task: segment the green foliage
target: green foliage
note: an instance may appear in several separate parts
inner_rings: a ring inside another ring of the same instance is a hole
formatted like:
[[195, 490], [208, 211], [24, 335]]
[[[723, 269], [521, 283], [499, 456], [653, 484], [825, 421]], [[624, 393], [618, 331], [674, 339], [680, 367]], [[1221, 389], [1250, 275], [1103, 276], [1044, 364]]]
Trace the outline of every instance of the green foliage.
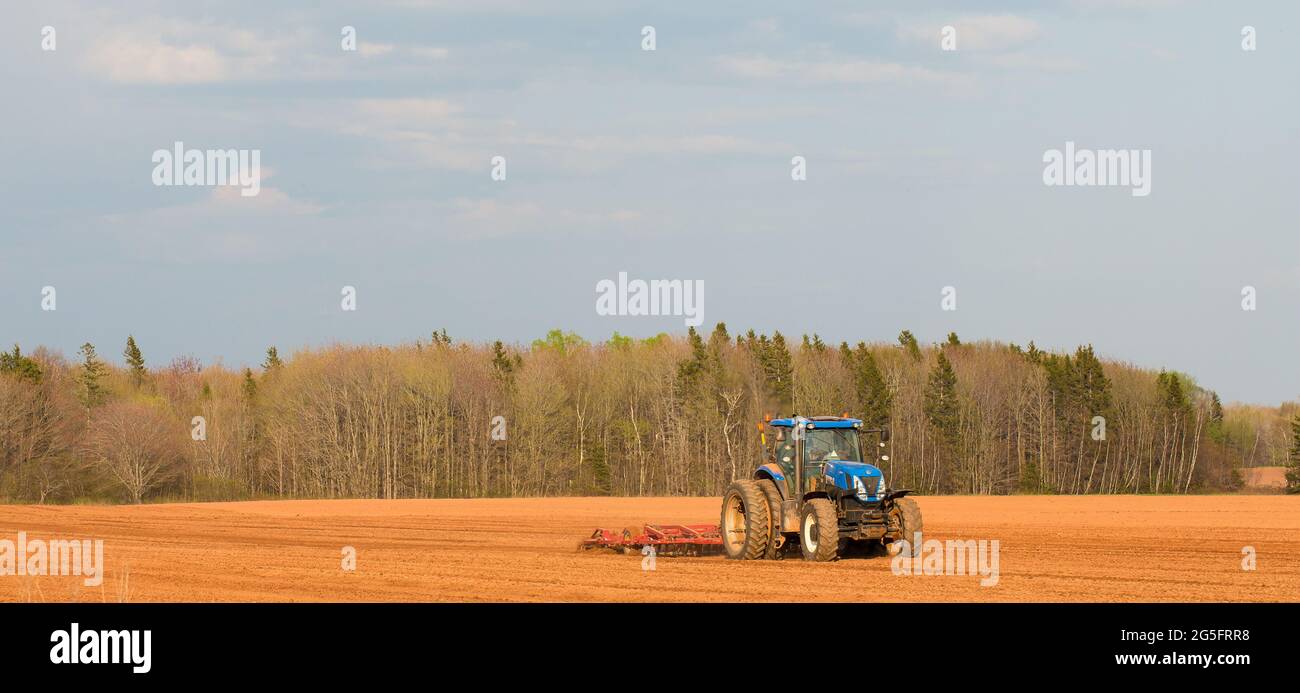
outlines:
[[587, 345], [586, 341], [580, 336], [572, 332], [566, 333], [559, 329], [551, 329], [544, 339], [537, 339], [532, 342], [532, 348], [539, 350], [551, 350], [563, 356], [574, 350]]
[[898, 341], [905, 351], [913, 360], [919, 361], [923, 358], [917, 340], [909, 330], [903, 330], [898, 337]]
[[1031, 342], [1031, 352], [1035, 355], [1034, 362], [1041, 364], [1048, 376], [1048, 389], [1051, 394], [1055, 413], [1070, 428], [1078, 425], [1087, 426], [1094, 416], [1110, 417], [1112, 404], [1111, 386], [1100, 361], [1096, 357], [1091, 345], [1078, 347], [1074, 356], [1039, 353]]
[[268, 373], [278, 371], [283, 367], [283, 363], [278, 354], [278, 349], [274, 346], [270, 346], [266, 351], [266, 357], [262, 365], [263, 370]]
[[951, 447], [955, 447], [959, 436], [960, 412], [956, 388], [957, 384], [956, 374], [946, 355], [940, 352], [935, 365], [930, 372], [924, 392], [923, 410], [929, 423], [939, 432], [941, 439]]
[[592, 481], [591, 495], [608, 496], [612, 494], [612, 472], [607, 460], [603, 446], [597, 444], [593, 444], [588, 447], [586, 458]]
[[1210, 439], [1218, 444], [1227, 444], [1228, 438], [1224, 424], [1224, 413], [1221, 401], [1217, 393], [1212, 391], [1208, 425], [1207, 426], [1207, 434]]
[[1017, 489], [1020, 493], [1029, 494], [1041, 494], [1045, 491], [1039, 466], [1034, 460], [1029, 460], [1024, 465], [1017, 483]]
[[893, 397], [876, 363], [874, 356], [864, 342], [859, 342], [855, 351], [850, 354], [846, 343], [841, 346], [842, 355], [847, 355], [847, 362], [853, 375], [856, 394], [861, 407], [859, 415], [867, 428], [879, 428], [889, 425], [893, 403]]
[[443, 348], [451, 346], [452, 342], [445, 328], [432, 332], [431, 337], [431, 344], [436, 347], [443, 347]]
[[241, 388], [243, 396], [247, 402], [253, 402], [256, 397], [258, 389], [258, 385], [250, 368], [245, 368], [243, 372], [244, 376]]
[[811, 340], [805, 333], [802, 337], [802, 343], [801, 348], [806, 351], [812, 351], [819, 354], [825, 352], [826, 346], [820, 336], [815, 333]]
[[708, 354], [702, 339], [694, 327], [689, 327], [687, 338], [691, 353], [690, 357], [678, 364], [677, 371], [677, 390], [679, 398], [683, 403], [697, 398], [703, 375], [708, 365]]
[[514, 385], [514, 377], [517, 371], [521, 369], [523, 364], [521, 355], [516, 354], [512, 356], [505, 348], [502, 341], [498, 340], [493, 343], [492, 371], [495, 379], [508, 390], [512, 389]]
[[[1027, 349], [1021, 352], [1025, 359], [1029, 362], [1035, 364], [1041, 364], [1043, 359], [1044, 353], [1037, 348], [1033, 340], [1031, 340], [1028, 345]], [[1018, 347], [1014, 348], [1019, 351]]]
[[950, 346], [960, 346], [961, 344], [960, 340], [956, 332], [950, 332], [947, 337], [947, 344]]
[[629, 349], [634, 344], [634, 340], [630, 337], [625, 336], [616, 331], [615, 331], [606, 344], [611, 348], [623, 351]]
[[38, 363], [30, 358], [23, 356], [19, 346], [15, 344], [12, 352], [0, 353], [0, 373], [14, 376], [20, 379], [27, 380], [32, 383], [39, 383], [42, 377], [42, 372]]
[[94, 346], [89, 343], [84, 343], [79, 351], [82, 358], [82, 363], [77, 378], [79, 386], [79, 398], [84, 407], [91, 409], [104, 403], [107, 394], [102, 382], [107, 372], [107, 366], [97, 356]]
[[139, 387], [142, 385], [147, 374], [144, 358], [133, 337], [129, 335], [123, 354], [131, 381], [134, 386]]
[[1167, 413], [1174, 414], [1188, 410], [1191, 406], [1184, 384], [1184, 379], [1179, 373], [1162, 371], [1158, 374], [1156, 382], [1158, 401]]

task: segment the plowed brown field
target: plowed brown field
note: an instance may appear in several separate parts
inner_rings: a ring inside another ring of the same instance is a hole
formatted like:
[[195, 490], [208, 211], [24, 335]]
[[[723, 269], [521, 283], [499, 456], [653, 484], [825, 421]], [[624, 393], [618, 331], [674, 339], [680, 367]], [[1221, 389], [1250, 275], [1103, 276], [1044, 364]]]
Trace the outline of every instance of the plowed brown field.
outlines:
[[[15, 541], [20, 530], [30, 539], [103, 539], [107, 573], [102, 585], [93, 588], [72, 577], [0, 576], [0, 601], [994, 601], [1300, 601], [1300, 497], [1272, 496], [1117, 497], [921, 497], [927, 539], [997, 539], [1000, 543], [1000, 579], [995, 587], [980, 587], [978, 576], [894, 576], [888, 556], [811, 565], [800, 560], [737, 562], [719, 558], [658, 558], [655, 571], [642, 571], [642, 557], [575, 551], [576, 544], [596, 526], [617, 528], [638, 522], [717, 522], [719, 500], [712, 498], [563, 498], [559, 499], [283, 501], [132, 506], [0, 506], [0, 540]], [[356, 572], [340, 569], [343, 546], [356, 547]], [[1256, 571], [1242, 570], [1242, 549], [1250, 545], [1257, 553]]]

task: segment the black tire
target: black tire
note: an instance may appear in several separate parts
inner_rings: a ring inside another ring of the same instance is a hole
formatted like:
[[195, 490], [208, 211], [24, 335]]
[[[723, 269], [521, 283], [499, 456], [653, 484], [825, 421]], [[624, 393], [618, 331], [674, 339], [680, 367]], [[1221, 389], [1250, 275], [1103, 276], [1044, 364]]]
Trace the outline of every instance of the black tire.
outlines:
[[724, 493], [719, 527], [723, 540], [723, 548], [728, 558], [738, 560], [755, 560], [765, 557], [769, 545], [771, 527], [766, 496], [755, 480], [737, 480], [732, 482]]
[[769, 533], [769, 544], [764, 556], [767, 559], [776, 559], [779, 551], [777, 544], [782, 531], [782, 497], [775, 483], [769, 479], [760, 479], [756, 482], [768, 501], [768, 507], [770, 528]]
[[919, 506], [913, 498], [902, 498], [895, 501], [896, 509], [900, 521], [901, 533], [900, 539], [908, 542], [907, 546], [912, 557], [920, 557], [921, 549], [921, 542], [916, 541], [917, 534], [923, 532], [923, 523], [922, 516]]
[[838, 556], [839, 543], [837, 511], [833, 502], [824, 498], [815, 498], [805, 502], [801, 513], [800, 532], [800, 544], [803, 557], [806, 561], [825, 562], [836, 560]]

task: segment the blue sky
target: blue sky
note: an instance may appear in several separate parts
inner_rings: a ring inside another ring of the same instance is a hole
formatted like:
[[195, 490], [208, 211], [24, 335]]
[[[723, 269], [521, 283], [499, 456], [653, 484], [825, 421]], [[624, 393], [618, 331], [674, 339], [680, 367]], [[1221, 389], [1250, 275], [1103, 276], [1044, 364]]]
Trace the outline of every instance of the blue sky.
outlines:
[[[390, 3], [90, 2], [9, 3], [0, 22], [0, 155], [0, 344], [47, 345], [70, 354], [85, 340], [116, 359], [129, 332], [155, 366], [183, 353], [233, 366], [257, 363], [270, 343], [285, 351], [334, 342], [395, 343], [445, 328], [457, 339], [527, 342], [556, 326], [593, 338], [684, 331], [682, 317], [597, 316], [595, 284], [618, 275], [705, 281], [704, 323], [822, 335], [825, 340], [892, 341], [902, 328], [935, 342], [954, 329], [966, 340], [999, 339], [1063, 350], [1091, 342], [1104, 356], [1189, 373], [1227, 399], [1271, 403], [1300, 397], [1300, 234], [1295, 169], [1300, 147], [1300, 6], [1293, 2], [1086, 0], [1054, 2], [658, 3], [410, 0]], [[150, 156], [177, 141], [198, 149], [260, 149], [263, 193], [250, 199], [212, 187], [155, 187]], [[1142, 199], [1121, 188], [1049, 187], [1042, 184], [1043, 153], [1069, 142], [1092, 149], [1151, 149], [1152, 194]], [[357, 311], [339, 310], [340, 288], [357, 287]], [[957, 51], [940, 51], [940, 29], [957, 28]], [[58, 289], [57, 311], [41, 311], [41, 287]], [[791, 157], [807, 158], [808, 180], [791, 181]], [[359, 51], [340, 49], [344, 25], [356, 27]], [[507, 157], [507, 180], [492, 181], [490, 159]], [[957, 288], [957, 311], [939, 308], [944, 286]], [[1258, 50], [1240, 48], [1244, 25], [1256, 27]], [[640, 50], [644, 25], [656, 27], [656, 51]], [[1241, 289], [1258, 291], [1258, 310], [1241, 310]], [[56, 28], [56, 51], [41, 51], [41, 29]]]

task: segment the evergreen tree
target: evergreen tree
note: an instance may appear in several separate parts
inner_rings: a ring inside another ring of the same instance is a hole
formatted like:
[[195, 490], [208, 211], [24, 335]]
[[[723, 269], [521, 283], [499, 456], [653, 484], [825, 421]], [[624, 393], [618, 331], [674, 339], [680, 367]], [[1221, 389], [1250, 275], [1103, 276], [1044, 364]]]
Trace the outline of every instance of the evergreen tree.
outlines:
[[1039, 350], [1033, 340], [1031, 340], [1025, 352], [1026, 359], [1032, 363], [1038, 364], [1042, 362], [1043, 356], [1043, 352]]
[[123, 354], [133, 386], [140, 387], [143, 383], [146, 375], [145, 362], [142, 353], [138, 347], [133, 337], [129, 335]]
[[709, 356], [712, 362], [710, 365], [715, 371], [721, 370], [721, 363], [727, 348], [730, 344], [730, 335], [724, 322], [717, 323], [708, 343]]
[[945, 354], [941, 350], [936, 364], [930, 372], [923, 395], [923, 411], [928, 421], [938, 434], [941, 449], [948, 463], [945, 467], [945, 478], [940, 480], [940, 491], [947, 492], [952, 490], [950, 471], [957, 469], [960, 437], [960, 412], [956, 389], [957, 381], [955, 373]]
[[947, 337], [947, 344], [950, 346], [960, 346], [961, 344], [960, 340], [956, 332], [950, 332]]
[[518, 367], [523, 363], [517, 355], [512, 358], [505, 348], [502, 341], [494, 341], [492, 364], [493, 374], [497, 381], [508, 390], [512, 388], [514, 383], [514, 375]]
[[903, 330], [898, 337], [898, 341], [908, 355], [918, 362], [923, 358], [917, 340], [909, 330]]
[[270, 346], [266, 351], [266, 357], [262, 365], [264, 372], [272, 372], [277, 371], [284, 365], [278, 354], [278, 349], [274, 346]]
[[1095, 416], [1109, 417], [1112, 403], [1110, 382], [1106, 376], [1100, 360], [1096, 358], [1092, 345], [1078, 347], [1075, 354], [1073, 373], [1075, 393], [1078, 399], [1077, 405], [1088, 422]]
[[678, 394], [681, 403], [686, 404], [697, 399], [703, 374], [707, 369], [708, 353], [701, 337], [694, 327], [689, 327], [687, 338], [691, 353], [690, 357], [683, 361], [679, 362], [677, 372]]
[[1186, 410], [1190, 405], [1181, 379], [1177, 373], [1162, 371], [1157, 375], [1157, 384], [1158, 394], [1161, 404], [1168, 413], [1173, 414]]
[[613, 493], [612, 472], [605, 455], [604, 447], [597, 440], [593, 440], [592, 444], [588, 446], [587, 458], [592, 478], [592, 495], [607, 496]]
[[243, 394], [247, 402], [252, 403], [256, 396], [258, 386], [256, 381], [250, 368], [244, 368], [244, 379], [242, 385]]
[[1291, 424], [1292, 432], [1292, 446], [1289, 453], [1286, 471], [1286, 491], [1290, 494], [1300, 493], [1300, 413], [1297, 413]]
[[959, 418], [959, 408], [956, 389], [957, 381], [955, 372], [945, 354], [940, 352], [936, 363], [929, 375], [924, 393], [923, 410], [930, 424], [934, 426], [946, 442], [955, 442], [958, 434]]
[[1223, 444], [1227, 442], [1227, 437], [1224, 428], [1224, 413], [1221, 401], [1216, 391], [1210, 391], [1211, 399], [1209, 417], [1209, 422], [1207, 426], [1207, 436], [1216, 443]]
[[9, 374], [19, 378], [28, 380], [33, 383], [39, 383], [42, 377], [42, 372], [38, 363], [22, 354], [19, 346], [15, 344], [12, 352], [0, 353], [0, 373]]
[[768, 347], [768, 357], [765, 367], [765, 375], [768, 388], [780, 412], [789, 412], [793, 403], [793, 361], [784, 337], [780, 332], [775, 331]]
[[106, 373], [107, 368], [105, 364], [98, 359], [94, 346], [89, 343], [84, 343], [79, 351], [82, 357], [82, 363], [80, 371], [77, 377], [79, 388], [79, 398], [82, 404], [88, 409], [98, 406], [104, 402], [106, 395], [102, 381]]
[[876, 428], [887, 426], [890, 422], [892, 403], [892, 395], [876, 363], [874, 356], [863, 341], [858, 343], [854, 355], [854, 375], [857, 394], [862, 407], [861, 416], [865, 427]]

